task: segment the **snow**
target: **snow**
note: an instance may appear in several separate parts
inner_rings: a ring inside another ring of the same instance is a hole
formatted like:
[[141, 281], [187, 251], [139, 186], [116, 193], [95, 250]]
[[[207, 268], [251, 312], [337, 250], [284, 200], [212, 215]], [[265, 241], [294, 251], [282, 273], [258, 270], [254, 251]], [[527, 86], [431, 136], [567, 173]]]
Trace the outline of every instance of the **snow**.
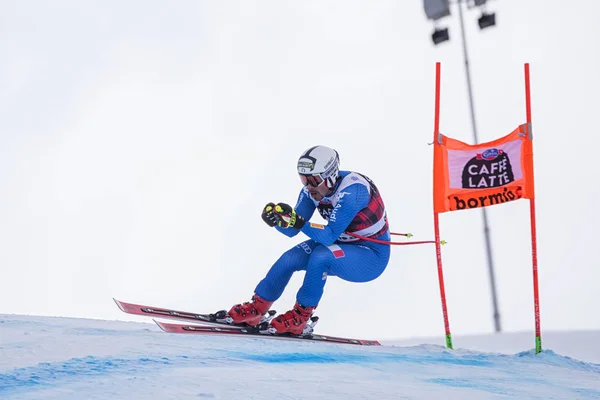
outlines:
[[170, 334], [161, 331], [150, 319], [148, 323], [18, 315], [0, 315], [0, 398], [7, 399], [358, 399], [600, 399], [600, 331], [550, 332], [542, 334], [543, 353], [535, 355], [532, 332], [454, 337], [454, 350], [446, 349], [442, 337], [382, 342], [383, 346], [373, 347], [235, 337]]

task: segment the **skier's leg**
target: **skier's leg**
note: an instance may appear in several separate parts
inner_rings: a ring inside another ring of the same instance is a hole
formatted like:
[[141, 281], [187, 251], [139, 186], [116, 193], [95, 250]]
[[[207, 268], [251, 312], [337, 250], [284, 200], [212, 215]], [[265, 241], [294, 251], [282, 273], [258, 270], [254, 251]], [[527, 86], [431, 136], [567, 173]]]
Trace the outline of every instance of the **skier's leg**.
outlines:
[[271, 326], [279, 333], [302, 334], [311, 316], [321, 299], [326, 281], [328, 275], [337, 276], [345, 280], [356, 282], [366, 282], [377, 278], [385, 269], [389, 260], [389, 246], [385, 245], [372, 246], [352, 244], [326, 246], [320, 245], [313, 248], [306, 266], [306, 274], [302, 285], [297, 294], [297, 300], [293, 308], [285, 313], [278, 316], [271, 322]]
[[372, 244], [368, 245], [346, 244], [335, 245], [327, 246], [320, 246], [313, 251], [306, 267], [306, 275], [302, 286], [298, 292], [297, 297], [298, 303], [304, 306], [317, 306], [322, 296], [327, 276], [336, 276], [344, 280], [352, 282], [367, 282], [375, 279], [381, 275], [386, 268], [390, 255], [390, 249], [388, 245]]
[[252, 301], [234, 305], [228, 313], [234, 323], [245, 323], [249, 325], [255, 325], [259, 323], [270, 308], [274, 301], [280, 297], [294, 272], [305, 269], [310, 255], [315, 247], [320, 245], [312, 240], [308, 240], [299, 244], [286, 252], [274, 263], [266, 275], [255, 288], [255, 293], [252, 297]]
[[303, 242], [297, 245], [284, 253], [272, 266], [264, 278], [259, 283], [256, 287], [255, 293], [263, 299], [272, 302], [276, 301], [282, 294], [294, 272], [305, 269], [309, 259], [314, 250], [317, 246], [322, 247], [318, 243], [311, 239]]
[[338, 262], [333, 264], [328, 272], [329, 275], [338, 277], [341, 279], [352, 282], [359, 283], [371, 281], [379, 277], [384, 271], [388, 264], [390, 256], [390, 246], [382, 244], [370, 243], [368, 244], [341, 244], [339, 246], [344, 253], [344, 257], [338, 258]]

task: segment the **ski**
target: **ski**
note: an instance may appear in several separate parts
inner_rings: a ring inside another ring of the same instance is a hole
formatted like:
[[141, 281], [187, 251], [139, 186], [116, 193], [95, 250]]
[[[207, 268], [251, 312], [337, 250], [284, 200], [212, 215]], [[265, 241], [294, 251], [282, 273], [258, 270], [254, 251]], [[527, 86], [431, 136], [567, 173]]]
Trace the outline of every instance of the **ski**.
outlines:
[[153, 320], [163, 331], [170, 333], [207, 335], [218, 335], [241, 336], [257, 337], [271, 339], [277, 339], [303, 341], [311, 341], [331, 343], [346, 344], [369, 346], [382, 346], [377, 340], [368, 340], [339, 337], [317, 334], [300, 335], [280, 334], [274, 334], [266, 330], [261, 332], [259, 329], [251, 327], [205, 326], [192, 325], [177, 323], [170, 323]]
[[171, 309], [124, 302], [113, 298], [116, 304], [123, 312], [134, 315], [162, 318], [195, 323], [200, 325], [188, 325], [181, 323], [166, 323], [154, 320], [157, 325], [164, 331], [172, 333], [192, 333], [197, 334], [246, 335], [270, 338], [297, 340], [307, 340], [336, 343], [342, 343], [359, 345], [380, 346], [380, 343], [374, 340], [366, 340], [336, 337], [312, 333], [319, 317], [311, 317], [311, 323], [307, 326], [305, 334], [301, 335], [278, 334], [268, 331], [269, 322], [276, 314], [276, 310], [270, 310], [259, 325], [263, 329], [245, 324], [235, 324], [228, 322], [226, 312], [223, 310], [210, 314], [196, 313]]
[[[188, 321], [193, 321], [201, 324], [215, 326], [225, 326], [237, 329], [246, 328], [248, 324], [235, 324], [227, 322], [225, 312], [221, 311], [213, 314], [206, 314], [189, 312], [157, 307], [124, 302], [113, 298], [118, 307], [124, 312], [129, 314], [136, 315]], [[274, 310], [270, 310], [267, 318], [271, 317], [276, 313]]]

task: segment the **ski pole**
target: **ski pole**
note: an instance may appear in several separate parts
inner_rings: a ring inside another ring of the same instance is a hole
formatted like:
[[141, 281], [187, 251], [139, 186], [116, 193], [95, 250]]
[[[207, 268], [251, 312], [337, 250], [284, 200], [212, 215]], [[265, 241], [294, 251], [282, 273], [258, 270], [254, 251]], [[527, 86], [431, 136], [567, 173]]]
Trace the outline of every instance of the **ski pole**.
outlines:
[[405, 237], [409, 238], [413, 236], [411, 233], [400, 233], [390, 232], [391, 235], [401, 236], [405, 236]]
[[[397, 245], [409, 245], [430, 244], [434, 244], [437, 242], [431, 240], [427, 241], [405, 242], [398, 242], [384, 241], [376, 239], [373, 239], [352, 233], [345, 233], [348, 235], [359, 239], [373, 242], [382, 244]], [[447, 243], [444, 239], [439, 243], [443, 245]]]

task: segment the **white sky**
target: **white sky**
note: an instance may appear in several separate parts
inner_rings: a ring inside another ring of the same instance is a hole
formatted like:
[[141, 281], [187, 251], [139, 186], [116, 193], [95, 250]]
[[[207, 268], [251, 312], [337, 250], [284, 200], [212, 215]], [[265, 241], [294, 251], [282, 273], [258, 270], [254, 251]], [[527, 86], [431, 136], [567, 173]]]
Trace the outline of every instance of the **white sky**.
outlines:
[[[432, 239], [432, 149], [435, 61], [442, 62], [441, 132], [469, 143], [472, 137], [457, 9], [448, 21], [452, 40], [436, 48], [429, 40], [433, 26], [425, 17], [421, 1], [183, 1], [167, 3], [157, 1], [101, 2], [73, 1], [4, 1], [0, 6], [0, 263], [2, 282], [0, 312], [126, 319], [110, 298], [189, 310], [212, 311], [249, 299], [255, 286], [282, 252], [305, 238], [289, 239], [266, 227], [260, 218], [261, 206], [270, 201], [295, 202], [300, 184], [295, 172], [296, 159], [304, 148], [319, 143], [335, 147], [341, 155], [342, 168], [361, 171], [375, 180], [384, 196], [393, 231], [411, 231], [417, 240]], [[598, 278], [600, 274], [596, 253], [598, 184], [596, 156], [600, 53], [595, 28], [600, 5], [592, 0], [568, 6], [563, 2], [538, 0], [525, 2], [492, 1], [489, 9], [496, 12], [498, 26], [479, 32], [476, 10], [465, 14], [480, 141], [488, 141], [508, 133], [525, 120], [523, 63], [530, 62], [535, 155], [542, 336], [545, 329], [600, 329]], [[433, 245], [394, 247], [388, 270], [375, 282], [357, 285], [330, 278], [318, 312], [320, 332], [401, 337], [444, 334]], [[493, 332], [492, 310], [480, 210], [441, 214], [444, 268], [451, 329], [454, 334]], [[534, 330], [528, 201], [489, 208], [502, 325], [505, 331]], [[303, 274], [296, 274], [276, 308], [283, 312], [292, 305]]]

